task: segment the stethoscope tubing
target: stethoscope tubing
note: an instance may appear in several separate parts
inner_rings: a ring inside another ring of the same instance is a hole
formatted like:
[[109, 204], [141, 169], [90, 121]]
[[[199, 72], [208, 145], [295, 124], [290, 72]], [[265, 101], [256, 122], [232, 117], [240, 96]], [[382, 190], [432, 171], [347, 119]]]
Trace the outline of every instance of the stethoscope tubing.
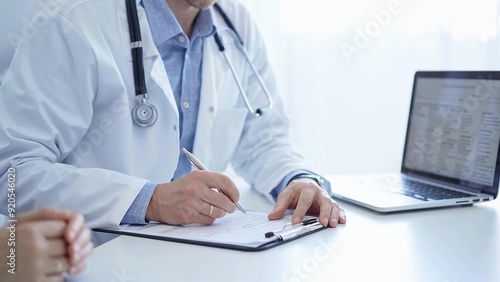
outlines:
[[133, 65], [135, 88], [136, 95], [140, 95], [147, 94], [147, 90], [145, 82], [145, 78], [143, 60], [142, 40], [138, 15], [136, 4], [134, 0], [126, 0], [127, 8], [127, 13], [129, 24], [129, 30], [130, 36]]
[[[148, 102], [148, 97], [145, 79], [143, 56], [142, 43], [139, 19], [135, 0], [125, 0], [126, 4], [129, 27], [133, 65], [133, 69], [135, 88], [135, 94], [137, 98], [137, 103], [132, 112], [134, 122], [141, 127], [146, 127], [154, 124], [157, 118], [157, 111], [153, 104]], [[239, 48], [253, 72], [264, 92], [268, 101], [268, 104], [265, 110], [273, 108], [273, 100], [271, 95], [263, 80], [255, 66], [250, 59], [244, 45], [243, 41], [230, 20], [219, 4], [215, 3], [214, 8], [221, 16], [226, 24], [238, 39], [239, 43]], [[261, 116], [264, 112], [263, 108], [254, 109], [251, 104], [233, 65], [217, 32], [215, 31], [214, 36], [215, 41], [227, 64], [234, 78], [240, 93], [249, 112], [257, 116]]]

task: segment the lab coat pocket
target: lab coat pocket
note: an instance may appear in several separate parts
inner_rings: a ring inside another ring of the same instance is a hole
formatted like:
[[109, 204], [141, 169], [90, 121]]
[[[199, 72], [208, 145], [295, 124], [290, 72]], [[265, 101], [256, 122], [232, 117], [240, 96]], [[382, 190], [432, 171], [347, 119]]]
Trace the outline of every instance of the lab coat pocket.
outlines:
[[246, 117], [248, 112], [245, 107], [240, 109], [220, 109], [218, 110], [210, 136], [208, 146], [208, 153], [210, 156], [210, 162], [209, 169], [220, 172], [224, 171], [229, 163], [240, 140], [244, 126]]

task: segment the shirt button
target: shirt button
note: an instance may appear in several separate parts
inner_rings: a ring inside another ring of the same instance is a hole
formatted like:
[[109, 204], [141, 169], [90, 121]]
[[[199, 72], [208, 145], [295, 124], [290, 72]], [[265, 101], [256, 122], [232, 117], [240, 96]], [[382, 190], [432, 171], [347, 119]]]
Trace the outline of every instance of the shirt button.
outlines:
[[177, 125], [174, 125], [173, 128], [174, 131], [177, 131]]
[[208, 111], [211, 113], [214, 112], [214, 107], [209, 107]]
[[184, 36], [180, 35], [182, 36], [179, 36], [179, 41], [182, 43], [186, 40]]
[[182, 104], [183, 108], [188, 109], [190, 105], [188, 101], [184, 101]]

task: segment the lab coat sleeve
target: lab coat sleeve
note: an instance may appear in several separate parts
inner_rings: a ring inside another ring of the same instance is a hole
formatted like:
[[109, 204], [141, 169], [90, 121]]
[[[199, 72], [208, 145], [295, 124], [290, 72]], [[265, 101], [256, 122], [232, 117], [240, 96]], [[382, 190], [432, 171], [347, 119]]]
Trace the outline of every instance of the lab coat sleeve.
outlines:
[[[268, 61], [263, 40], [247, 12], [243, 7], [237, 7], [233, 9], [229, 5], [226, 9], [233, 12], [232, 18], [236, 19], [236, 27], [242, 36], [249, 54], [260, 74], [264, 80], [274, 100], [274, 108], [266, 112], [260, 117], [248, 114], [239, 144], [235, 152], [232, 164], [235, 171], [254, 187], [258, 191], [264, 194], [269, 200], [274, 201], [270, 193], [289, 173], [298, 170], [314, 171], [314, 167], [299, 154], [290, 141], [289, 128], [289, 121], [285, 113], [283, 102], [279, 95], [274, 76]], [[249, 76], [246, 80], [246, 88], [253, 105], [267, 105], [267, 100], [261, 87], [255, 78]]]
[[15, 169], [16, 196], [15, 194], [16, 213], [45, 207], [66, 208], [82, 212], [89, 226], [115, 226], [119, 224], [127, 210], [147, 180], [141, 179], [105, 169], [86, 167], [77, 167], [64, 164], [64, 160], [75, 147], [89, 128], [93, 115], [92, 105], [97, 91], [97, 76], [99, 72], [94, 54], [76, 28], [67, 19], [58, 15], [32, 36], [21, 41], [0, 90], [0, 188], [1, 213], [7, 214], [7, 185], [9, 168]]

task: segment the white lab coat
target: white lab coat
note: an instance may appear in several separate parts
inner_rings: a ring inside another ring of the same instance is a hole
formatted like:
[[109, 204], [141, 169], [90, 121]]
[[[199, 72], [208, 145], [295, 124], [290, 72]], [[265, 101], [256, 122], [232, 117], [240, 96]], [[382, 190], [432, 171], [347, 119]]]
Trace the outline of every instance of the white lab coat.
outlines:
[[[162, 60], [154, 44], [144, 9], [138, 6], [144, 50], [145, 72], [150, 101], [158, 110], [158, 120], [153, 126], [144, 128], [135, 126], [130, 112], [136, 104], [125, 0], [57, 0], [58, 10], [35, 34], [21, 42], [0, 90], [0, 157], [1, 187], [7, 187], [7, 170], [11, 166], [16, 169], [16, 196], [17, 212], [48, 206], [73, 209], [82, 212], [90, 227], [118, 225], [146, 181], [161, 183], [170, 181], [176, 168], [179, 154], [179, 117], [174, 98]], [[269, 197], [269, 192], [289, 173], [297, 169], [312, 169], [309, 163], [294, 151], [289, 142], [288, 123], [283, 114], [283, 107], [266, 56], [262, 39], [245, 9], [237, 2], [220, 0], [220, 4], [229, 16], [245, 42], [251, 57], [273, 95], [276, 107], [261, 117], [254, 117], [248, 113], [228, 67], [211, 36], [204, 41], [201, 99], [193, 153], [212, 171], [223, 172], [230, 163], [239, 174], [256, 189]], [[219, 15], [215, 13], [218, 30], [253, 105], [263, 107], [267, 105], [267, 100]], [[6, 202], [7, 193], [0, 193], [0, 201]], [[7, 212], [2, 204], [2, 213]]]
[[39, 16], [46, 13], [42, 4], [49, 0], [19, 0], [17, 1], [0, 1], [0, 71], [0, 84], [1, 84], [5, 75], [22, 34], [24, 25], [26, 22], [30, 22], [35, 16]]

